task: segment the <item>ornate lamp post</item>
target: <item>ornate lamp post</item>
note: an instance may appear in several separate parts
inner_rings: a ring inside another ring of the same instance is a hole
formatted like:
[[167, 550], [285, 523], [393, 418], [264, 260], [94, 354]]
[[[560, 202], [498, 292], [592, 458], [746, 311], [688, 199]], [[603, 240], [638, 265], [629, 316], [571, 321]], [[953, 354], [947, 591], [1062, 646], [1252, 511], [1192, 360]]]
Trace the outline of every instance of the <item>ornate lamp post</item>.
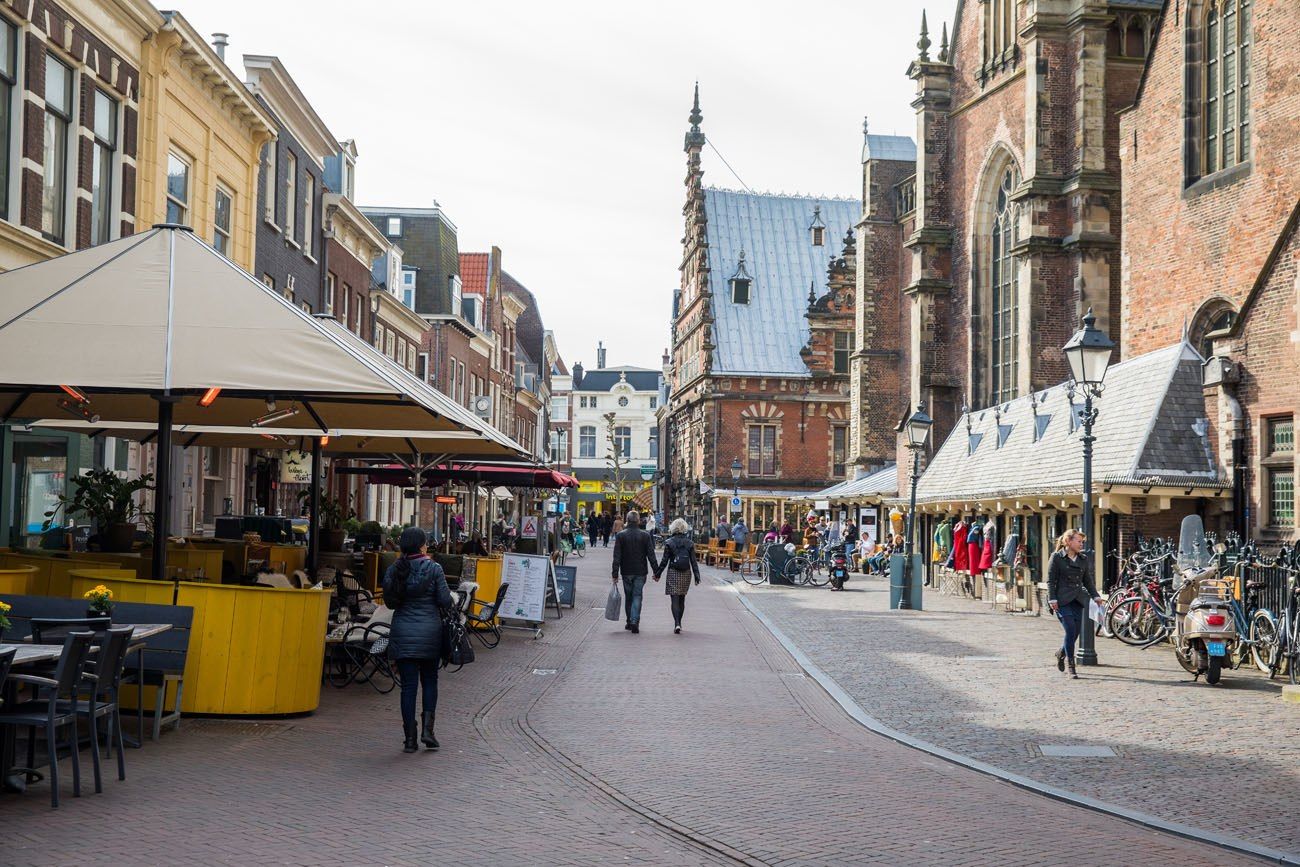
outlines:
[[[1086, 555], [1095, 577], [1095, 561], [1092, 540], [1094, 534], [1093, 519], [1092, 460], [1094, 437], [1091, 430], [1098, 414], [1092, 401], [1102, 393], [1104, 377], [1115, 345], [1105, 333], [1095, 327], [1096, 319], [1090, 308], [1082, 319], [1082, 326], [1062, 348], [1071, 369], [1069, 392], [1072, 400], [1076, 391], [1083, 392], [1084, 408], [1081, 418], [1083, 430], [1083, 530], [1087, 539]], [[1085, 613], [1079, 640], [1078, 662], [1082, 665], [1098, 665], [1094, 635]]]
[[924, 404], [919, 404], [916, 410], [905, 424], [909, 448], [914, 456], [911, 471], [910, 503], [907, 518], [904, 565], [904, 572], [898, 608], [904, 610], [911, 609], [910, 596], [912, 579], [917, 486], [919, 477], [921, 453], [926, 444], [933, 421], [924, 410]]
[[733, 496], [738, 496], [738, 485], [743, 469], [741, 462], [736, 457], [733, 461], [730, 467], [730, 471], [733, 481]]

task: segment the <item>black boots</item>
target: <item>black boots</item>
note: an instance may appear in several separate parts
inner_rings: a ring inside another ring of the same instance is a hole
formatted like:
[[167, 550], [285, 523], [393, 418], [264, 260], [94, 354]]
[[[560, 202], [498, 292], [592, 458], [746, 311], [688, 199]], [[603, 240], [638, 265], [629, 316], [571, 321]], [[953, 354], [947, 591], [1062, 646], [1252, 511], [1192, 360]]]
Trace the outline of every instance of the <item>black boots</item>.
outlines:
[[407, 753], [413, 753], [417, 751], [417, 725], [413, 722], [404, 722], [404, 744], [403, 751]]
[[1074, 658], [1069, 658], [1067, 662], [1068, 662], [1068, 668], [1070, 676], [1074, 679], [1078, 679], [1075, 662]]
[[422, 724], [421, 741], [425, 747], [431, 750], [437, 750], [440, 746], [434, 734], [435, 711], [424, 711], [422, 714]]
[[1066, 655], [1064, 650], [1058, 650], [1056, 653], [1056, 660], [1058, 671], [1063, 673], [1065, 670], [1065, 663]]

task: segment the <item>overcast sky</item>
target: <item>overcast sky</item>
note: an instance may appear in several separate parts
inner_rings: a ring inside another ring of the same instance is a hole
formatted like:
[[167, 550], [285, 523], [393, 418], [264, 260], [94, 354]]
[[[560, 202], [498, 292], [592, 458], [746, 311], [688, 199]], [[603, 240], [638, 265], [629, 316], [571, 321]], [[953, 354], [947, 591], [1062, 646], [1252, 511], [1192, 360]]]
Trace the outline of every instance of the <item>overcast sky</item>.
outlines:
[[[605, 340], [610, 363], [656, 367], [667, 342], [671, 293], [679, 282], [685, 166], [682, 148], [694, 81], [700, 81], [704, 133], [753, 191], [860, 196], [861, 123], [866, 114], [873, 132], [914, 135], [913, 88], [903, 73], [916, 52], [922, 0], [731, 0], [659, 0], [653, 3], [515, 0], [508, 2], [268, 2], [264, 0], [181, 0], [178, 7], [201, 33], [230, 32], [229, 64], [242, 76], [242, 54], [277, 54], [337, 139], [355, 138], [359, 151], [357, 195], [359, 205], [425, 207], [436, 199], [457, 226], [461, 252], [502, 248], [504, 268], [535, 292], [566, 362], [593, 365], [597, 339]], [[706, 184], [740, 188], [737, 180], [712, 150], [705, 148]], [[941, 21], [951, 15], [953, 0], [929, 4], [934, 49]]]

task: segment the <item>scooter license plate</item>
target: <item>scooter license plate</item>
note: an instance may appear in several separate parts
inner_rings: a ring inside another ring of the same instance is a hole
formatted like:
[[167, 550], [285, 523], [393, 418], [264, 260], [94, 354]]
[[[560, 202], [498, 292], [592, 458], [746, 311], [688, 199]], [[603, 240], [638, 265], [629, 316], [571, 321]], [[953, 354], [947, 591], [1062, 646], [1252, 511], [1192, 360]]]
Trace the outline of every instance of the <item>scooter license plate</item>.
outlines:
[[1208, 656], [1226, 656], [1226, 642], [1218, 642], [1212, 641], [1206, 643]]

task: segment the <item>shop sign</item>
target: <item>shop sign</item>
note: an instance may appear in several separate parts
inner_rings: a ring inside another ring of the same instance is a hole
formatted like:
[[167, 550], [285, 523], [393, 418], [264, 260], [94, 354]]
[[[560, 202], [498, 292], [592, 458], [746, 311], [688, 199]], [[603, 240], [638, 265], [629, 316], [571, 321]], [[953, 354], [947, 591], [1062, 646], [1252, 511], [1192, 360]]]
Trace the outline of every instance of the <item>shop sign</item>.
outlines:
[[443, 495], [439, 495], [434, 497], [434, 501], [436, 504], [453, 505], [457, 503], [457, 498], [453, 496]]
[[312, 483], [312, 460], [310, 452], [295, 450], [284, 451], [279, 463], [280, 469], [280, 483], [308, 484]]
[[593, 493], [598, 494], [603, 492], [603, 482], [598, 480], [592, 481], [580, 481], [578, 489], [579, 493]]

